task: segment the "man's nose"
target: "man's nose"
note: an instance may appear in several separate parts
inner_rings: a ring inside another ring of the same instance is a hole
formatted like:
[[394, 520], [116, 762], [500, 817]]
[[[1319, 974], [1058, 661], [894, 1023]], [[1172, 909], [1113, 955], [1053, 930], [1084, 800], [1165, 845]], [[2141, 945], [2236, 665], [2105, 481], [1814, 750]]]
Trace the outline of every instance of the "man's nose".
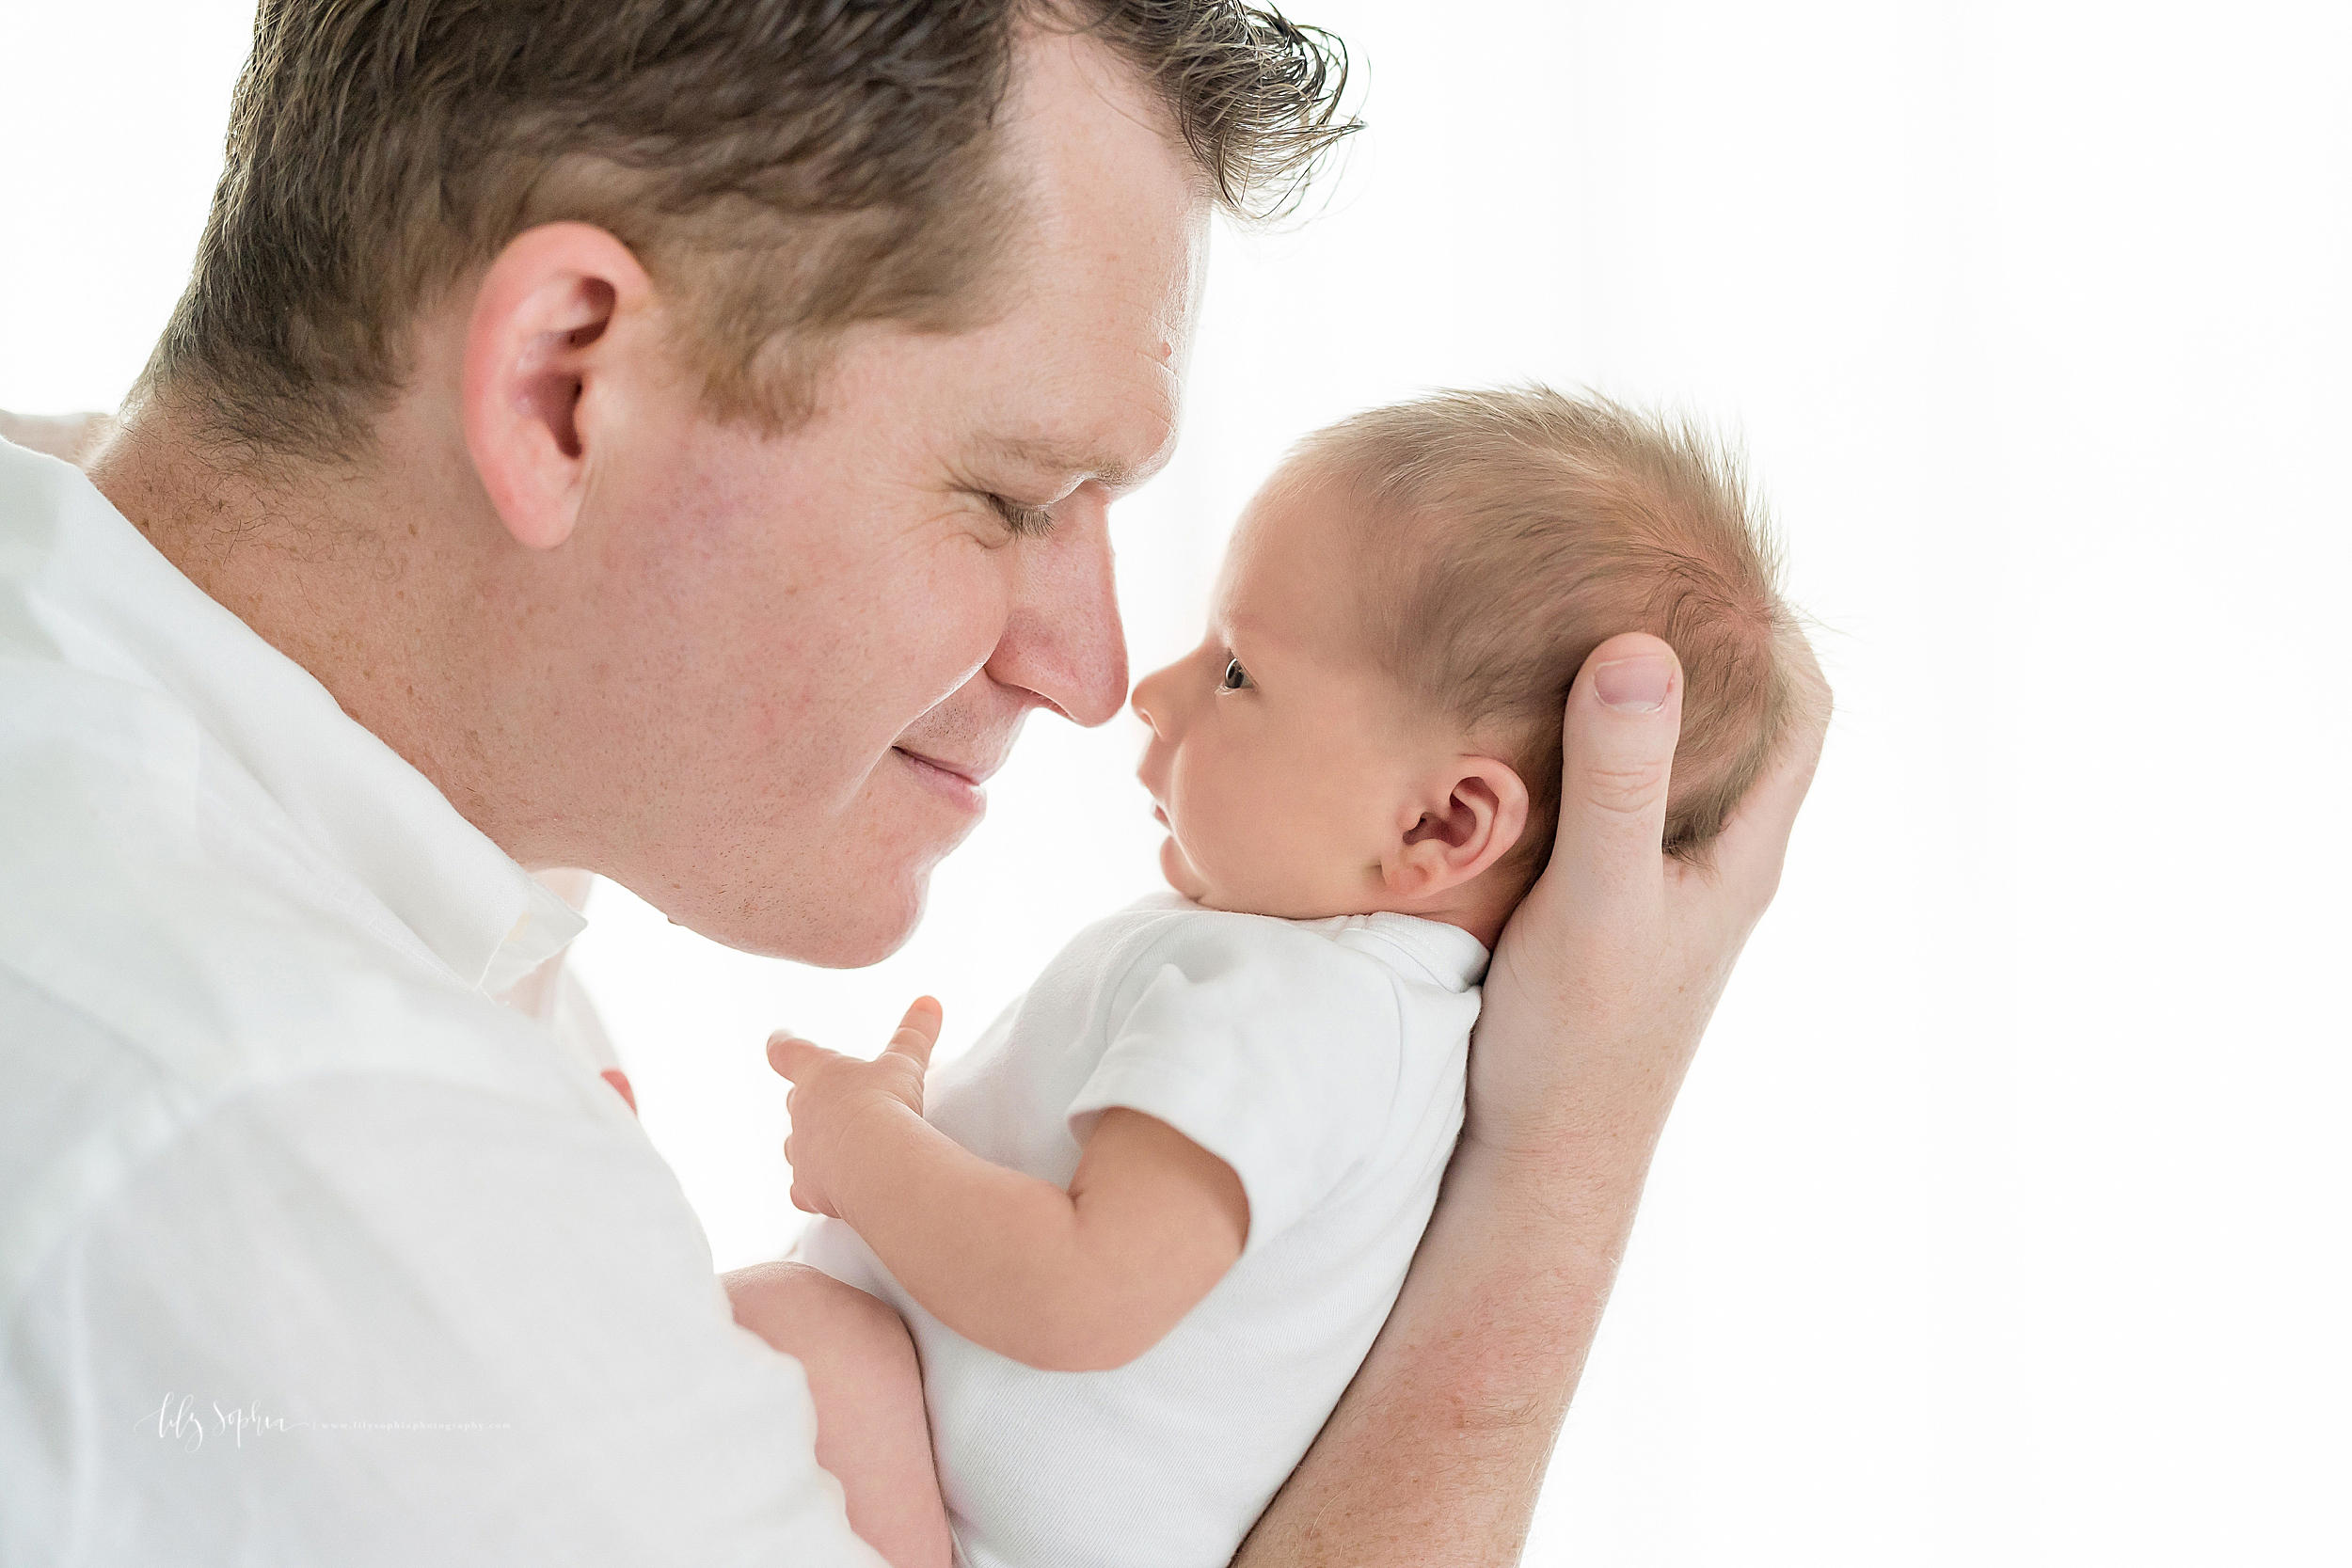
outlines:
[[1058, 508], [1051, 533], [1021, 543], [1014, 596], [1004, 633], [986, 669], [996, 683], [1027, 689], [1082, 726], [1100, 724], [1120, 712], [1126, 697], [1127, 667], [1123, 630], [1117, 604], [1106, 502], [1089, 483]]

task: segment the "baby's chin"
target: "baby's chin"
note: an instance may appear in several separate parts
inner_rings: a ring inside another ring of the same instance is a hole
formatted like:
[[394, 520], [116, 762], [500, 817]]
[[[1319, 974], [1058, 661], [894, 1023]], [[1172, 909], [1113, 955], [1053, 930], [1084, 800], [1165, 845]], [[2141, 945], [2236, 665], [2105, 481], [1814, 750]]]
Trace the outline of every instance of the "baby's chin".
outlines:
[[1203, 902], [1207, 887], [1184, 854], [1173, 834], [1164, 838], [1159, 853], [1159, 861], [1164, 879], [1173, 890], [1196, 902]]
[[1276, 913], [1279, 911], [1262, 908], [1234, 893], [1231, 886], [1215, 885], [1203, 879], [1171, 835], [1164, 840], [1160, 851], [1160, 863], [1164, 879], [1172, 889], [1204, 909], [1238, 913]]

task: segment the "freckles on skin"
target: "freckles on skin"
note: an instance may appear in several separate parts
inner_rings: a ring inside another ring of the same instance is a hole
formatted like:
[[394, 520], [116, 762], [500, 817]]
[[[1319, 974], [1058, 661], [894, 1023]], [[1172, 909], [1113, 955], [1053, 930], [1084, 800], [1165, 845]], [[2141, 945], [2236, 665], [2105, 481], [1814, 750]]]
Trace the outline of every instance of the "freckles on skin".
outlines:
[[871, 786], [878, 772], [903, 766], [892, 745], [913, 724], [951, 699], [983, 668], [1003, 618], [996, 567], [956, 518], [948, 517], [902, 530], [864, 559], [835, 569], [856, 580], [822, 585], [810, 594], [818, 619], [840, 633], [828, 646], [797, 650], [803, 666], [791, 719], [804, 724], [824, 715], [826, 729], [851, 733], [864, 766], [840, 781], [835, 800], [844, 804]]
[[[636, 516], [600, 541], [604, 580], [628, 586], [618, 623], [670, 626], [671, 637], [633, 640], [634, 667], [619, 678], [641, 692], [629, 708], [661, 712], [670, 740], [691, 718], [701, 744], [647, 760], [644, 774], [659, 780], [676, 833], [707, 835], [723, 824], [761, 834], [839, 815], [870, 782], [901, 721], [952, 692], [985, 656], [984, 627], [942, 621], [935, 610], [975, 597], [948, 593], [975, 546], [948, 522], [935, 499], [840, 490], [790, 450], [730, 430], [707, 433], [693, 462], [673, 467], [666, 491], [643, 499]], [[843, 527], [838, 513], [854, 504], [876, 528]], [[615, 739], [628, 746], [655, 742], [649, 729]]]
[[[1025, 44], [1004, 121], [1008, 162], [1024, 172], [1025, 210], [998, 314], [947, 336], [875, 322], [840, 335], [810, 420], [772, 436], [710, 419], [695, 381], [674, 370], [666, 329], [640, 345], [644, 372], [592, 379], [578, 410], [593, 470], [573, 537], [514, 576], [548, 575], [550, 616], [504, 602], [482, 613], [499, 624], [529, 622], [562, 656], [546, 702], [519, 704], [514, 661], [485, 672], [485, 708], [519, 709], [571, 825], [543, 839], [584, 856], [691, 927], [739, 947], [818, 962], [870, 962], [900, 940], [929, 868], [971, 829], [972, 803], [893, 748], [993, 768], [1026, 709], [1044, 703], [1091, 718], [1124, 673], [1103, 651], [1116, 626], [1101, 504], [1168, 455], [1204, 265], [1209, 213], [1193, 164], [1145, 85], [1090, 39], [1052, 35]], [[1015, 448], [1057, 452], [1057, 496], [1092, 474], [1111, 495], [1088, 495], [1060, 550], [1005, 541], [979, 491], [1012, 485], [994, 454]], [[629, 320], [616, 320], [608, 341], [636, 341]], [[517, 633], [514, 659], [547, 657]]]

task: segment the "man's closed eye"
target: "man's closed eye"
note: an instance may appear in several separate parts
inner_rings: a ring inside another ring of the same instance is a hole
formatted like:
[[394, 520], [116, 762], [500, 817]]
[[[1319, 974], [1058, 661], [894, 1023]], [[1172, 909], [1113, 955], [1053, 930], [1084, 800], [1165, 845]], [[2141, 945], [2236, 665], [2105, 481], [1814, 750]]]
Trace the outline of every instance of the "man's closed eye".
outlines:
[[1027, 505], [995, 493], [988, 493], [985, 499], [1015, 535], [1025, 537], [1040, 537], [1050, 531], [1055, 523], [1050, 507]]

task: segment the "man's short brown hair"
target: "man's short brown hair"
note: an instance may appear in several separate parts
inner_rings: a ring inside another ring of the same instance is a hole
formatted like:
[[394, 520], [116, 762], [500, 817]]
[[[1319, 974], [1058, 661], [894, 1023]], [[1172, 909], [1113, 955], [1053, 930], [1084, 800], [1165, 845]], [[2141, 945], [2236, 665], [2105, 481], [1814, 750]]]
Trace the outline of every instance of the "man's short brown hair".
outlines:
[[1352, 120], [1337, 112], [1346, 59], [1335, 38], [1236, 0], [261, 0], [251, 55], [234, 93], [226, 161], [191, 278], [141, 385], [197, 384], [217, 437], [258, 451], [328, 456], [364, 448], [370, 421], [405, 378], [405, 332], [416, 312], [528, 227], [568, 218], [605, 227], [630, 247], [675, 300], [680, 360], [702, 374], [713, 411], [781, 424], [803, 412], [824, 340], [853, 322], [889, 319], [946, 330], [972, 320], [977, 289], [1019, 211], [993, 137], [1022, 25], [1066, 26], [1099, 37], [1161, 101], [1216, 200], [1246, 215], [1281, 209]]
[[1682, 728], [1674, 764], [1664, 840], [1668, 853], [1699, 861], [1771, 759], [1806, 689], [1798, 676], [1804, 645], [1798, 618], [1781, 595], [1779, 549], [1731, 454], [1692, 423], [1655, 418], [1597, 396], [1568, 397], [1536, 386], [1514, 390], [1450, 391], [1358, 415], [1306, 439], [1286, 474], [1292, 483], [1339, 482], [1359, 501], [1366, 532], [1360, 613], [1374, 660], [1415, 701], [1491, 744], [1519, 771], [1531, 793], [1530, 832], [1511, 858], [1531, 879], [1549, 851], [1560, 795], [1565, 696], [1587, 657], [1608, 637], [1633, 630], [1656, 634], [1674, 647], [1685, 673]]

